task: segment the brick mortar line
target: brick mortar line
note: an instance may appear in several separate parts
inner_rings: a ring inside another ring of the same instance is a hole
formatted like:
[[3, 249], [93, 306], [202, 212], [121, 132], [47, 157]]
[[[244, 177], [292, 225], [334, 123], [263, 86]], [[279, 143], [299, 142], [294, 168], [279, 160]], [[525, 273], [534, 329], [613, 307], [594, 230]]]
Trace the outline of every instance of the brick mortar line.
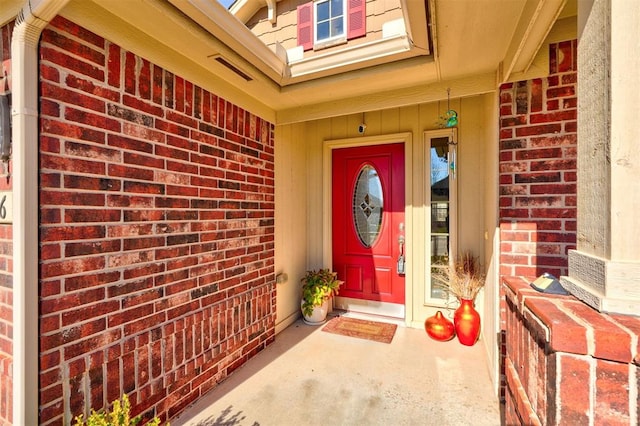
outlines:
[[[592, 324], [574, 313], [562, 304], [555, 304], [556, 308], [571, 318], [577, 323], [583, 326], [586, 332], [587, 346], [587, 355], [595, 359], [600, 359], [618, 363], [624, 363], [624, 361], [614, 360], [609, 360], [602, 358], [598, 358], [595, 354], [595, 347], [596, 343], [595, 334], [595, 330]], [[625, 332], [631, 338], [631, 350], [632, 360], [630, 364], [633, 362], [633, 358], [634, 352], [637, 352], [637, 348], [638, 336], [633, 333], [634, 332], [614, 319], [607, 315], [601, 315], [602, 318]]]
[[604, 319], [610, 322], [626, 332], [630, 336], [631, 340], [630, 344], [631, 356], [631, 360], [630, 364], [633, 365], [633, 363], [639, 361], [640, 352], [638, 352], [638, 348], [640, 339], [640, 335], [637, 334], [632, 330], [616, 320], [617, 319], [607, 315], [603, 315]]
[[[597, 388], [596, 384], [596, 380], [589, 380], [589, 411], [588, 415], [589, 421], [589, 426], [594, 426], [594, 415], [592, 415], [594, 410], [594, 406], [597, 400], [596, 396]], [[589, 363], [589, 378], [596, 378], [597, 370], [597, 363], [593, 361], [596, 359], [592, 357]], [[561, 373], [561, 367], [559, 372]], [[557, 377], [561, 377], [561, 374], [560, 375]]]
[[638, 411], [640, 404], [640, 379], [639, 381], [640, 374], [639, 367], [630, 362], [629, 367], [629, 406], [630, 424], [640, 424], [639, 419], [640, 414]]

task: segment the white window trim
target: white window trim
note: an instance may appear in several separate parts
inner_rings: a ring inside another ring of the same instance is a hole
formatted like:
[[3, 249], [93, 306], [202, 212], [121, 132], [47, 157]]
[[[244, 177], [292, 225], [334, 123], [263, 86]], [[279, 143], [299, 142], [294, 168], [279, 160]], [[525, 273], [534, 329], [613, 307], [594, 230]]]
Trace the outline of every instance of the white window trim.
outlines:
[[318, 15], [317, 10], [318, 3], [330, 2], [332, 0], [315, 0], [313, 6], [313, 35], [314, 41], [313, 45], [314, 49], [329, 47], [335, 45], [344, 43], [347, 41], [348, 27], [348, 18], [347, 11], [348, 13], [347, 4], [348, 0], [342, 0], [343, 12], [342, 10], [343, 24], [343, 32], [341, 35], [327, 38], [326, 39], [318, 40], [318, 24], [317, 19]]
[[[424, 304], [428, 306], [443, 307], [449, 307], [456, 300], [452, 296], [449, 300], [438, 298], [434, 298], [430, 296], [433, 285], [431, 277], [431, 180], [430, 172], [431, 156], [431, 139], [442, 137], [449, 137], [450, 141], [449, 150], [449, 158], [457, 162], [457, 148], [457, 128], [438, 129], [423, 132], [423, 138], [425, 157], [425, 172], [424, 181], [428, 183], [425, 187], [425, 205], [430, 206], [425, 213], [425, 241], [426, 245], [425, 250], [425, 288], [425, 297]], [[450, 173], [449, 178], [450, 185], [449, 204], [450, 208], [449, 213], [449, 261], [452, 262], [457, 252], [458, 223], [457, 200], [457, 173]], [[457, 168], [457, 163], [453, 166]]]

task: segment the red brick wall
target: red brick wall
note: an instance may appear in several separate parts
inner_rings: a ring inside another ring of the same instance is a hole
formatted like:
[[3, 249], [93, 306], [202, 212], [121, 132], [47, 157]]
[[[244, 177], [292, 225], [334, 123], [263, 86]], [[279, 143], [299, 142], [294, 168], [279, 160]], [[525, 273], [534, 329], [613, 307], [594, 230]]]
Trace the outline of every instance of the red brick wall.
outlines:
[[[13, 325], [13, 306], [12, 247], [12, 224], [0, 224], [0, 424], [12, 424], [12, 359], [13, 349], [12, 345]], [[13, 22], [0, 28], [0, 94], [10, 93], [11, 52], [10, 45], [12, 31], [14, 26]], [[12, 190], [12, 179], [0, 172], [0, 191]]]
[[558, 276], [568, 273], [568, 250], [576, 247], [576, 210], [577, 108], [576, 86], [577, 82], [577, 41], [569, 41], [550, 45], [550, 76], [546, 78], [503, 84], [500, 89], [500, 183], [501, 275], [539, 276], [545, 271]]
[[505, 279], [507, 308], [506, 371], [507, 388], [505, 410], [505, 424], [548, 425], [560, 424], [565, 425], [640, 425], [640, 397], [637, 392], [640, 382], [640, 317], [599, 313], [580, 301], [570, 296], [544, 296], [532, 289], [526, 280], [511, 277]]
[[[568, 250], [574, 248], [576, 240], [577, 188], [576, 183], [577, 137], [577, 41], [573, 40], [549, 45], [549, 77], [505, 84], [500, 87], [500, 108], [499, 209], [501, 246], [500, 251], [500, 272], [502, 276], [526, 276], [531, 280], [547, 271], [559, 277], [568, 273]], [[503, 299], [501, 306], [501, 400], [505, 401], [507, 380], [505, 358], [507, 333], [513, 333], [506, 321], [507, 309]]]
[[57, 17], [43, 33], [41, 45], [40, 231], [41, 235], [40, 267], [41, 287], [40, 423], [57, 424], [90, 409], [98, 409], [126, 392], [132, 401], [135, 412], [166, 419], [176, 415], [273, 340], [275, 319], [273, 125], [201, 88], [64, 19]]
[[500, 190], [501, 248], [501, 272], [503, 276], [505, 299], [502, 307], [503, 333], [503, 388], [505, 424], [549, 425], [560, 424], [594, 424], [621, 425], [640, 424], [640, 398], [636, 391], [640, 383], [640, 321], [638, 317], [599, 313], [571, 296], [543, 295], [529, 287], [530, 280], [545, 271], [560, 275], [567, 274], [567, 250], [574, 247], [576, 239], [576, 122], [577, 42], [573, 41], [550, 45], [550, 74], [548, 78], [502, 85], [501, 92]]

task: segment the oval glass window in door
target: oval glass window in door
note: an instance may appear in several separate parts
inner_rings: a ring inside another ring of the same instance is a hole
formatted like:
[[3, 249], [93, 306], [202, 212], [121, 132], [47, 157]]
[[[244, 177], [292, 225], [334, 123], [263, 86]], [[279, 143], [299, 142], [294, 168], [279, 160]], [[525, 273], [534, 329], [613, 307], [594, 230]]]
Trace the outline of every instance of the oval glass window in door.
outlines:
[[353, 191], [353, 220], [356, 233], [361, 243], [368, 248], [373, 245], [379, 235], [381, 230], [383, 207], [383, 194], [381, 181], [378, 172], [372, 165], [367, 164], [363, 166], [358, 174]]

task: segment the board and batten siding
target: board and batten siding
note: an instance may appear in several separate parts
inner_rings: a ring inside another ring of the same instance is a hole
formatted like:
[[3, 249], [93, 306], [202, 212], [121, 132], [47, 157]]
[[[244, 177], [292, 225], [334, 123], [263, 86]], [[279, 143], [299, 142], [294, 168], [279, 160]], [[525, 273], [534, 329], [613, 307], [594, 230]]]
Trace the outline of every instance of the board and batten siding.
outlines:
[[[410, 133], [412, 154], [411, 179], [407, 184], [411, 186], [411, 196], [407, 200], [407, 211], [411, 215], [412, 233], [408, 248], [408, 265], [413, 268], [411, 288], [408, 288], [407, 325], [421, 328], [424, 320], [435, 312], [436, 307], [425, 306], [426, 248], [427, 242], [426, 225], [430, 212], [425, 204], [427, 187], [425, 181], [427, 174], [423, 131], [438, 129], [438, 118], [448, 109], [445, 102], [438, 102], [350, 115], [276, 126], [276, 271], [288, 271], [289, 281], [278, 287], [278, 322], [299, 312], [299, 300], [283, 300], [282, 294], [299, 295], [299, 281], [305, 269], [330, 266], [330, 245], [326, 240], [327, 215], [331, 214], [330, 206], [325, 204], [323, 193], [325, 174], [330, 173], [323, 158], [325, 141], [365, 138], [371, 136]], [[497, 132], [495, 123], [497, 103], [495, 92], [484, 95], [452, 100], [450, 106], [460, 114], [458, 155], [459, 203], [460, 218], [459, 243], [460, 250], [470, 250], [493, 272], [499, 259], [494, 258], [493, 241], [497, 233], [497, 156]], [[487, 285], [492, 291], [486, 291], [489, 297], [480, 297], [477, 302], [485, 316], [497, 312], [497, 279], [491, 271]], [[493, 317], [485, 331], [486, 346], [491, 349], [497, 347], [495, 340], [497, 331], [489, 329], [497, 324]], [[367, 125], [365, 135], [361, 136], [357, 127], [364, 121]], [[296, 253], [306, 252], [305, 266], [300, 264], [303, 260]]]

